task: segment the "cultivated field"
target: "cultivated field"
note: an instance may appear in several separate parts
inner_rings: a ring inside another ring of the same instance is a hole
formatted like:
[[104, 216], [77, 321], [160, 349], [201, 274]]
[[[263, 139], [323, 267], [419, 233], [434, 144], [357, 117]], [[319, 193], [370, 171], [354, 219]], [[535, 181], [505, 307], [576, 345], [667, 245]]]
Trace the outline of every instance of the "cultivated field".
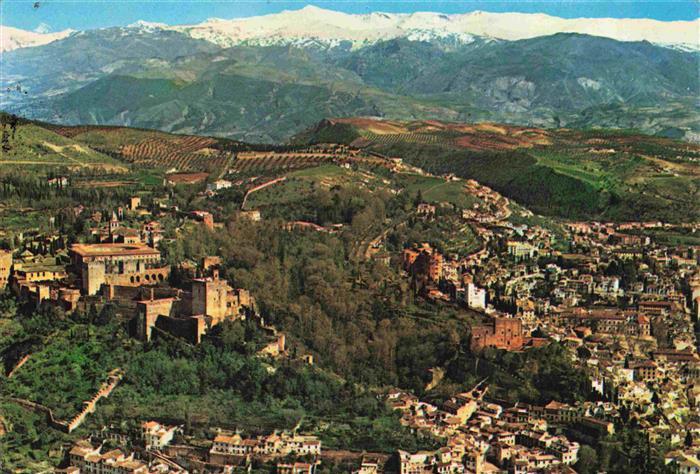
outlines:
[[231, 170], [241, 173], [262, 173], [315, 167], [326, 164], [356, 163], [371, 167], [377, 166], [385, 167], [389, 165], [388, 161], [381, 158], [343, 149], [338, 150], [319, 148], [321, 149], [304, 149], [292, 151], [248, 151], [238, 152], [232, 166]]
[[447, 181], [443, 178], [413, 174], [398, 174], [395, 179], [403, 188], [405, 192], [412, 194], [416, 193], [420, 191], [423, 201], [435, 204], [444, 202], [452, 204], [460, 208], [471, 208], [473, 205], [482, 202], [479, 198], [467, 192], [463, 181]]
[[75, 140], [87, 144], [96, 149], [141, 167], [158, 168], [176, 171], [199, 171], [214, 172], [226, 169], [233, 157], [232, 153], [214, 147], [219, 143], [216, 138], [170, 134], [162, 132], [114, 127], [58, 127], [55, 132], [71, 137]]
[[311, 167], [330, 162], [337, 158], [338, 155], [313, 152], [306, 152], [301, 151], [297, 152], [242, 152], [238, 153], [231, 170], [243, 173], [254, 172], [263, 172], [267, 171]]
[[354, 127], [360, 135], [351, 145], [356, 146], [365, 146], [371, 144], [390, 145], [400, 143], [413, 143], [427, 145], [442, 145], [468, 149], [478, 151], [488, 151], [509, 150], [549, 145], [552, 139], [549, 132], [541, 129], [486, 123], [471, 124], [428, 121], [403, 122], [399, 121], [381, 121], [364, 118], [349, 118], [347, 119], [333, 119], [328, 122], [332, 125], [348, 125]]
[[176, 140], [163, 140], [159, 138], [150, 138], [135, 144], [124, 145], [120, 150], [120, 154], [128, 161], [140, 165], [150, 167], [160, 167], [168, 170], [173, 169], [180, 171], [212, 171], [226, 167], [232, 154], [208, 147], [213, 143], [213, 139], [191, 136]]

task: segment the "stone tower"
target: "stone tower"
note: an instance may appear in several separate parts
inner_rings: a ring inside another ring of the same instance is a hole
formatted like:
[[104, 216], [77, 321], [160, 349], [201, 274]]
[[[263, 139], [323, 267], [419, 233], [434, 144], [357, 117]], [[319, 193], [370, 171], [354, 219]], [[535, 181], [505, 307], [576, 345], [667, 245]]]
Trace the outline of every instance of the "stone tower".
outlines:
[[94, 295], [98, 293], [103, 283], [105, 283], [105, 266], [104, 262], [97, 261], [95, 262], [91, 262], [84, 264], [82, 275], [82, 283], [83, 291], [88, 295]]
[[0, 250], [0, 290], [4, 289], [7, 285], [10, 275], [12, 265], [13, 261], [12, 251]]

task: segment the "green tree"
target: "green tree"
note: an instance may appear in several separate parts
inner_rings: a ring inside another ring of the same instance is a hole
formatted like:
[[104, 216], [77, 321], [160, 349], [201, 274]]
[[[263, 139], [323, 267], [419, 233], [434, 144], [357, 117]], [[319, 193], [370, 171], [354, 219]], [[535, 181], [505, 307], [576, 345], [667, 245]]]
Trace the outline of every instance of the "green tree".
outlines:
[[582, 445], [578, 453], [578, 460], [574, 467], [579, 474], [595, 474], [598, 470], [598, 456], [595, 449], [587, 445]]

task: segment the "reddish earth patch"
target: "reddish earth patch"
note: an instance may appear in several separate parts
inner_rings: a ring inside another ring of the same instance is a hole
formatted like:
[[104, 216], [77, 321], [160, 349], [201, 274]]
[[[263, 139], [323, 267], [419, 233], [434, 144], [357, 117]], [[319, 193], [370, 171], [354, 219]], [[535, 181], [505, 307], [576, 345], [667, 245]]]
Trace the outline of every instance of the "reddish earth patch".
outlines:
[[400, 133], [406, 133], [407, 130], [404, 124], [400, 122], [387, 120], [381, 120], [363, 117], [359, 117], [357, 118], [347, 118], [333, 119], [329, 120], [330, 124], [349, 124], [361, 129], [367, 130], [377, 134]]
[[195, 184], [203, 181], [207, 179], [209, 173], [205, 173], [174, 173], [166, 175], [166, 179], [169, 183], [176, 184]]
[[46, 128], [56, 133], [65, 137], [72, 138], [76, 136], [84, 133], [93, 132], [114, 132], [118, 131], [124, 127], [112, 126], [47, 126]]
[[108, 188], [112, 188], [119, 187], [136, 184], [136, 181], [130, 180], [113, 180], [111, 181], [84, 181], [78, 182], [74, 184], [75, 187]]
[[[422, 134], [426, 135], [439, 134], [443, 137], [449, 137], [449, 141], [457, 146], [479, 151], [486, 151], [511, 150], [519, 148], [529, 148], [537, 146], [545, 146], [551, 144], [553, 136], [552, 132], [537, 128], [489, 123], [457, 123], [429, 120], [406, 122], [365, 118], [344, 118], [330, 120], [330, 124], [339, 123], [348, 124], [377, 135]], [[372, 138], [363, 137], [355, 140], [351, 145], [361, 147], [372, 144]]]

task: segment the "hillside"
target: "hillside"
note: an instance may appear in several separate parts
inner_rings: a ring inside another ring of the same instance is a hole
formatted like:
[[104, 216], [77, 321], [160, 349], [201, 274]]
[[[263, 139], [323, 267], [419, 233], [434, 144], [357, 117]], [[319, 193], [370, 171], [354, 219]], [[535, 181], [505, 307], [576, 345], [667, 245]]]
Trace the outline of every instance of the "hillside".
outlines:
[[28, 171], [33, 174], [67, 173], [92, 177], [121, 175], [120, 182], [129, 174], [137, 174], [142, 170], [153, 169], [161, 172], [194, 172], [219, 173], [233, 164], [234, 150], [249, 149], [249, 145], [229, 140], [201, 136], [168, 134], [161, 131], [123, 127], [86, 126], [68, 127], [21, 119], [7, 114], [2, 114], [3, 151], [0, 157], [0, 164], [14, 165], [6, 167], [2, 171]]
[[[248, 144], [221, 138], [166, 133], [154, 130], [121, 127], [87, 126], [68, 127], [20, 120], [14, 132], [8, 122], [5, 127], [6, 149], [0, 160], [36, 172], [64, 170], [104, 176], [149, 169], [165, 172], [204, 172], [218, 176], [228, 171], [245, 175], [314, 166], [326, 162], [344, 162], [335, 147], [303, 150], [304, 145], [334, 143], [386, 156], [403, 158], [406, 163], [436, 174], [451, 174], [476, 179], [538, 213], [555, 216], [620, 220], [644, 220], [687, 221], [700, 219], [698, 190], [700, 186], [700, 146], [670, 139], [650, 136], [628, 131], [579, 131], [568, 129], [546, 129], [487, 123], [470, 124], [435, 121], [400, 121], [365, 118], [326, 119], [292, 140], [292, 147]], [[366, 152], [352, 159], [362, 161], [368, 166], [384, 166]]]
[[224, 144], [235, 147], [236, 143], [208, 137], [169, 134], [153, 130], [137, 129], [122, 127], [70, 127], [50, 126], [57, 133], [84, 144], [139, 167], [154, 168], [170, 171], [191, 171], [218, 172], [227, 167], [233, 158], [232, 152], [224, 149]]
[[[467, 124], [435, 121], [397, 121], [366, 118], [327, 119], [291, 140], [293, 147], [258, 145], [205, 136], [170, 134], [154, 130], [119, 127], [85, 126], [69, 127], [21, 121], [14, 132], [6, 125], [7, 149], [1, 161], [36, 171], [68, 170], [107, 175], [135, 170], [153, 169], [161, 172], [204, 172], [218, 176], [228, 171], [245, 175], [256, 173], [268, 174], [274, 170], [311, 167], [326, 162], [344, 162], [335, 147], [303, 150], [305, 145], [329, 143], [348, 145], [352, 148], [391, 157], [401, 157], [406, 163], [436, 174], [451, 174], [480, 181], [538, 213], [555, 216], [623, 220], [647, 220], [686, 221], [699, 219], [698, 192], [700, 185], [700, 146], [670, 139], [650, 136], [628, 131], [577, 131], [569, 129], [545, 129], [488, 123]], [[352, 158], [373, 166], [382, 166], [368, 153]]]
[[[65, 38], [37, 47], [19, 49], [3, 53], [4, 71], [2, 82], [18, 84], [35, 98], [72, 91], [109, 74], [134, 73], [145, 67], [163, 63], [173, 64], [181, 57], [216, 51], [217, 47], [207, 42], [193, 39], [176, 32], [154, 32], [146, 29], [134, 28], [107, 28], [93, 31], [77, 32]], [[10, 102], [21, 99], [23, 95], [9, 94], [2, 100]]]
[[71, 34], [72, 30], [67, 30], [59, 32], [50, 33], [40, 33], [32, 31], [27, 31], [3, 25], [0, 25], [0, 53], [22, 48], [44, 45], [56, 40], [64, 38]]
[[459, 124], [431, 121], [405, 122], [368, 119], [334, 119], [321, 122], [318, 126], [295, 138], [300, 143], [341, 142], [386, 155], [400, 157], [410, 164], [438, 174], [453, 173], [459, 176], [478, 180], [539, 213], [573, 218], [582, 217], [618, 220], [697, 220], [700, 216], [699, 200], [700, 172], [697, 162], [700, 157], [700, 147], [669, 139], [647, 136], [632, 132], [552, 130], [491, 124]]
[[[552, 36], [511, 42], [474, 42], [469, 47], [447, 52], [435, 45], [398, 40], [378, 44], [342, 58], [339, 63], [356, 73], [368, 84], [392, 92], [427, 98], [440, 105], [459, 111], [461, 120], [487, 120], [523, 124], [536, 124], [552, 127], [578, 121], [580, 126], [596, 125], [594, 110], [606, 106], [608, 121], [632, 116], [630, 110], [620, 110], [610, 106], [614, 104], [626, 105], [627, 109], [646, 107], [645, 117], [664, 116], [663, 109], [671, 106], [670, 97], [686, 101], [700, 92], [697, 76], [698, 60], [696, 56], [654, 46], [648, 43], [623, 43], [599, 37], [563, 33]], [[684, 120], [676, 116], [677, 125], [696, 126], [697, 117], [687, 113]], [[654, 127], [651, 120], [646, 129]]]
[[0, 157], [0, 165], [4, 166], [6, 170], [17, 169], [24, 169], [38, 171], [54, 170], [59, 169], [78, 173], [83, 172], [120, 173], [126, 172], [128, 168], [122, 162], [96, 150], [83, 143], [61, 135], [36, 123], [21, 121], [11, 125], [11, 120], [7, 115], [2, 115], [3, 148]]
[[86, 124], [143, 127], [178, 133], [218, 136], [253, 142], [275, 143], [284, 140], [329, 116], [372, 116], [403, 120], [492, 121], [542, 127], [584, 127], [636, 128], [649, 133], [692, 140], [698, 137], [700, 121], [694, 111], [694, 99], [700, 92], [697, 74], [700, 54], [643, 42], [626, 42], [586, 34], [564, 33], [513, 40], [502, 40], [474, 35], [459, 39], [430, 34], [388, 35], [357, 45], [342, 41], [241, 41], [234, 44], [200, 38], [195, 32], [141, 24], [132, 26], [80, 32], [42, 46], [23, 48], [4, 53], [3, 107], [20, 115], [69, 125]]

